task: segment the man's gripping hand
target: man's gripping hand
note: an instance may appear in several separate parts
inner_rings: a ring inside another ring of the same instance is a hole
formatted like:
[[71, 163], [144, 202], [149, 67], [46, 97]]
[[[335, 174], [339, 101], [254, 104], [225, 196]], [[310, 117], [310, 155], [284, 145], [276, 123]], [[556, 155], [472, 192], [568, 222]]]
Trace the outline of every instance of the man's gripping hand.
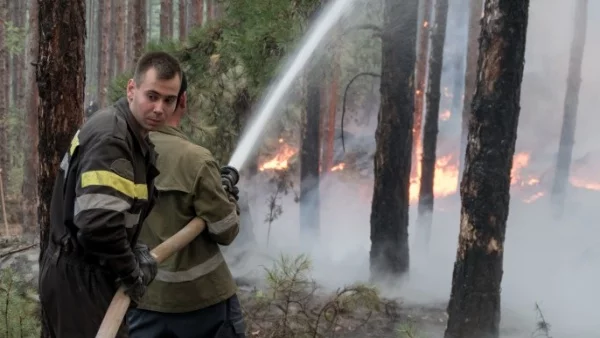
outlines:
[[125, 288], [125, 293], [130, 297], [131, 301], [132, 307], [136, 307], [143, 296], [146, 293], [147, 287], [154, 279], [158, 270], [156, 261], [145, 244], [137, 243], [133, 250], [138, 266], [133, 273], [126, 277], [121, 279], [121, 281]]
[[143, 279], [143, 283], [147, 286], [153, 281], [156, 276], [158, 268], [157, 263], [155, 259], [151, 254], [148, 246], [142, 243], [137, 243], [133, 250], [140, 269], [142, 273]]

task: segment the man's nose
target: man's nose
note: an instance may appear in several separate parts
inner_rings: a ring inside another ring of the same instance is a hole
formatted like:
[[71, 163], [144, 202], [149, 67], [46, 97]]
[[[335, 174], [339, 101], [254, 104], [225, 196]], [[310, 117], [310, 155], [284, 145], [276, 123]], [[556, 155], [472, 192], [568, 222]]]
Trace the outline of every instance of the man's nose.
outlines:
[[166, 107], [166, 103], [162, 101], [160, 101], [156, 103], [155, 107], [154, 112], [158, 114], [164, 114]]

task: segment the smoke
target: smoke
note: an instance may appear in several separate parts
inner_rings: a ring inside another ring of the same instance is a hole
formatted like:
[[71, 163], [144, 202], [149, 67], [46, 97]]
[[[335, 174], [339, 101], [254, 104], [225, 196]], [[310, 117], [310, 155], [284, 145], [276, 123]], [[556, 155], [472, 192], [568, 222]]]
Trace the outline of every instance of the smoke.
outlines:
[[[535, 302], [539, 303], [554, 337], [597, 337], [600, 327], [597, 317], [597, 308], [600, 296], [597, 285], [600, 278], [600, 232], [596, 210], [600, 197], [600, 192], [571, 187], [567, 192], [566, 215], [561, 219], [554, 218], [547, 195], [530, 204], [523, 203], [513, 189], [506, 235], [502, 289], [502, 326], [505, 331], [519, 331], [514, 337], [529, 337], [536, 324]], [[249, 196], [254, 231], [260, 250], [247, 255], [241, 263], [233, 266], [235, 275], [261, 274], [262, 265], [270, 265], [270, 260], [280, 253], [297, 254], [310, 250], [314, 265], [314, 277], [322, 284], [331, 288], [358, 281], [369, 281], [368, 257], [370, 247], [369, 230], [370, 205], [372, 193], [372, 157], [376, 119], [367, 118], [364, 123], [350, 123], [349, 131], [355, 136], [346, 138], [347, 153], [359, 152], [365, 167], [353, 175], [336, 172], [325, 174], [320, 183], [321, 219], [319, 238], [308, 241], [300, 235], [299, 210], [294, 194], [282, 195], [279, 201], [283, 212], [271, 225], [269, 247], [265, 248], [268, 226], [264, 221], [268, 211], [267, 198], [274, 193], [274, 186], [263, 180], [244, 186]], [[521, 98], [521, 114], [516, 150], [532, 152], [531, 165], [540, 174], [553, 171], [561, 128], [575, 2], [556, 0], [531, 0], [525, 69]], [[409, 280], [402, 285], [385, 291], [385, 295], [402, 298], [408, 304], [431, 305], [445, 308], [449, 297], [456, 251], [460, 214], [460, 197], [456, 194], [436, 201], [431, 239], [428, 254], [420, 254], [412, 244], [415, 237], [416, 205], [410, 208], [411, 271]], [[600, 31], [600, 22], [592, 19], [600, 15], [600, 3], [591, 1], [589, 5], [589, 18], [578, 113], [576, 138], [573, 160], [578, 163], [573, 167], [593, 173], [600, 169], [600, 149], [597, 130], [600, 80], [600, 38], [595, 32]], [[452, 150], [458, 155], [460, 140], [460, 107], [452, 106], [452, 118], [440, 124], [439, 149]], [[458, 10], [449, 15], [450, 26], [457, 30], [447, 35], [446, 46], [466, 47], [466, 22], [457, 25]], [[459, 76], [451, 67], [444, 67], [443, 83], [450, 84]], [[363, 108], [368, 116], [373, 116], [373, 102], [368, 102]], [[338, 132], [336, 144], [337, 158], [343, 159]], [[551, 180], [541, 182], [549, 194]], [[455, 61], [449, 56], [448, 63]], [[453, 53], [464, 57], [464, 53]]]

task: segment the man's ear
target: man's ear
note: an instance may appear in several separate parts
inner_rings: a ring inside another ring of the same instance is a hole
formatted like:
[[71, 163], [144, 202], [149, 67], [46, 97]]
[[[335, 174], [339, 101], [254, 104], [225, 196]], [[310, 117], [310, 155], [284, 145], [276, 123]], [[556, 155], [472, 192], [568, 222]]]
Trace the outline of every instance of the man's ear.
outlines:
[[127, 96], [128, 102], [131, 102], [133, 99], [134, 93], [135, 87], [136, 89], [136, 84], [134, 80], [135, 79], [129, 79], [126, 90], [127, 92]]
[[179, 108], [186, 109], [187, 107], [187, 92], [183, 92], [179, 98], [178, 105]]

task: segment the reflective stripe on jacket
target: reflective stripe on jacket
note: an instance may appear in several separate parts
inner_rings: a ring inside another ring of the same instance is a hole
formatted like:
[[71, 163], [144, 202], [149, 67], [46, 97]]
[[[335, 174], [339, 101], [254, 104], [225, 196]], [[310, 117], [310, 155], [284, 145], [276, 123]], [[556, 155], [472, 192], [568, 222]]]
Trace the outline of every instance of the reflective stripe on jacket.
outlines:
[[195, 217], [200, 217], [206, 222], [207, 228], [187, 246], [159, 265], [158, 275], [150, 285], [144, 298], [139, 304], [139, 308], [155, 311], [175, 313], [199, 310], [230, 298], [237, 290], [232, 276], [218, 245], [229, 245], [239, 233], [239, 217], [236, 211], [236, 204], [229, 199], [221, 184], [220, 167], [208, 150], [193, 143], [178, 129], [166, 126], [150, 133], [150, 138], [155, 145], [158, 156], [157, 165], [161, 173], [156, 179], [156, 184], [159, 194], [156, 205], [148, 217], [140, 234], [140, 240], [153, 248], [176, 233]]
[[142, 130], [130, 110], [126, 99], [121, 99], [113, 105], [97, 112], [84, 124], [74, 137], [69, 148], [63, 158], [57, 175], [51, 207], [51, 226], [50, 235], [53, 242], [70, 250], [81, 253], [81, 259], [92, 259], [105, 266], [118, 276], [127, 276], [138, 267], [130, 246], [135, 243], [140, 226], [151, 208], [155, 197], [153, 181], [158, 174], [156, 167], [156, 155], [148, 138], [142, 135]]

